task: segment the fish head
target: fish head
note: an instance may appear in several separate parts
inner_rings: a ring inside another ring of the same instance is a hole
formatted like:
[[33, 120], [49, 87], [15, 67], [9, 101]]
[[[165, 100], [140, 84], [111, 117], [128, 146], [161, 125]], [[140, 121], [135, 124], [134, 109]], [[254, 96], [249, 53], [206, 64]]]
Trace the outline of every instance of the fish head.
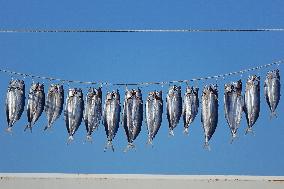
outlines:
[[112, 100], [113, 97], [112, 92], [107, 92], [106, 97], [106, 101]]
[[133, 95], [133, 90], [129, 91], [131, 90], [126, 90], [125, 93], [125, 99], [130, 99]]
[[116, 90], [112, 92], [112, 96], [113, 100], [115, 100], [119, 101], [120, 99], [120, 95], [118, 90]]
[[139, 89], [135, 90], [134, 89], [136, 98], [141, 99], [142, 99], [142, 93], [140, 89], [138, 88]]
[[225, 84], [224, 88], [225, 92], [225, 93], [229, 93], [233, 91], [234, 87], [233, 84], [229, 83], [230, 84]]
[[100, 86], [99, 88], [95, 89], [94, 90], [97, 97], [101, 99], [102, 97], [102, 91]]
[[44, 92], [44, 84], [37, 83], [37, 88], [35, 89], [39, 92], [40, 90], [40, 92]]
[[25, 87], [24, 81], [23, 80], [19, 80], [17, 79], [15, 80], [11, 80], [9, 84], [9, 87], [12, 88], [19, 90], [24, 91]]
[[68, 92], [68, 96], [71, 97], [75, 95], [75, 90], [77, 89], [73, 88], [70, 88]]
[[162, 91], [155, 91], [155, 99], [160, 100], [162, 100]]
[[81, 98], [83, 97], [83, 93], [81, 89], [79, 88], [75, 88], [74, 95], [75, 96]]

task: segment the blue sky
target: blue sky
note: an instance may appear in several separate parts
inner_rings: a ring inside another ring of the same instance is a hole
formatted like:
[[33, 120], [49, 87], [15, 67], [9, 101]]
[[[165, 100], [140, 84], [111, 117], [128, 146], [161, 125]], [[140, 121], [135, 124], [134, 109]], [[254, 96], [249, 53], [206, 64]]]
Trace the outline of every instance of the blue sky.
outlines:
[[[75, 136], [73, 145], [66, 146], [67, 135], [63, 115], [55, 124], [52, 132], [42, 132], [47, 120], [44, 113], [35, 126], [33, 133], [24, 133], [24, 127], [27, 123], [26, 111], [14, 127], [12, 137], [5, 132], [6, 122], [4, 107], [7, 85], [11, 77], [0, 73], [0, 103], [3, 108], [0, 118], [1, 131], [0, 136], [1, 151], [0, 162], [0, 172], [54, 172], [77, 173], [140, 173], [163, 174], [234, 174], [257, 175], [284, 175], [283, 107], [283, 100], [280, 101], [277, 119], [270, 120], [268, 108], [261, 90], [261, 114], [255, 126], [255, 136], [244, 136], [246, 125], [244, 114], [239, 131], [239, 139], [231, 145], [229, 129], [224, 118], [223, 105], [223, 84], [242, 78], [244, 83], [248, 75], [232, 77], [217, 81], [220, 93], [219, 123], [211, 142], [211, 152], [203, 149], [204, 138], [199, 115], [191, 126], [189, 137], [182, 135], [182, 122], [175, 128], [175, 137], [168, 137], [168, 124], [164, 113], [162, 126], [154, 141], [154, 148], [146, 147], [147, 133], [145, 124], [136, 142], [137, 150], [123, 153], [123, 149], [128, 144], [123, 130], [121, 126], [114, 141], [116, 152], [102, 152], [106, 141], [105, 133], [102, 126], [93, 134], [94, 144], [83, 144], [86, 135], [85, 126], [82, 124]], [[0, 33], [0, 67], [21, 72], [76, 80], [120, 82], [163, 81], [191, 78], [229, 72], [272, 62], [283, 58], [284, 40], [284, 32], [237, 33], [232, 33]], [[217, 2], [195, 0], [167, 1], [133, 1], [127, 0], [93, 1], [40, 1], [32, 0], [28, 1], [0, 0], [0, 28], [14, 29], [19, 28], [70, 28], [74, 29], [93, 28], [121, 29], [130, 28], [140, 29], [149, 28], [158, 29], [197, 28], [284, 28], [283, 11], [284, 2], [280, 0], [271, 1], [221, 0]], [[168, 86], [150, 86], [142, 88], [144, 100], [150, 90], [158, 89], [164, 91], [164, 98]], [[262, 75], [261, 85], [263, 90], [263, 79], [268, 69], [250, 73]], [[69, 87], [82, 87], [85, 94], [89, 86], [73, 85]], [[213, 80], [205, 83], [197, 83], [200, 88], [205, 84], [217, 82]], [[25, 81], [28, 89], [32, 81], [27, 77]], [[120, 87], [121, 96], [123, 97], [124, 88]], [[46, 87], [51, 83], [45, 81]], [[115, 89], [109, 86], [108, 90]], [[106, 88], [102, 91], [105, 95]], [[284, 67], [280, 67], [281, 73]]]

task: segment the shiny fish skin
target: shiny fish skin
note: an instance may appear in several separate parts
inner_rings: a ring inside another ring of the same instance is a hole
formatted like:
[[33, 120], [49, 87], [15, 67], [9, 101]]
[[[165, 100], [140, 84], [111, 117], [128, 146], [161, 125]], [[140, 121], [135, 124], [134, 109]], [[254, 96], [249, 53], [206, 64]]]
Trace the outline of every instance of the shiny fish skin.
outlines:
[[198, 114], [199, 102], [198, 94], [199, 88], [196, 88], [187, 86], [186, 91], [184, 95], [183, 108], [182, 115], [183, 113], [184, 129], [184, 133], [187, 134], [188, 134], [188, 129], [190, 125], [194, 120], [197, 114]]
[[163, 104], [162, 95], [162, 91], [154, 91], [149, 93], [147, 98], [145, 106], [146, 114], [146, 121], [148, 132], [148, 144], [151, 144], [152, 146], [152, 142], [158, 132], [162, 122]]
[[204, 147], [210, 149], [209, 145], [209, 141], [213, 135], [216, 129], [218, 122], [218, 94], [217, 85], [210, 85], [204, 87], [202, 97], [202, 102], [201, 121], [203, 126], [205, 137], [205, 143]]
[[246, 131], [246, 135], [248, 132], [252, 132], [252, 127], [256, 122], [259, 116], [260, 110], [260, 77], [254, 75], [249, 77], [246, 83], [245, 99], [244, 110], [246, 117], [248, 127]]
[[111, 151], [114, 151], [114, 148], [112, 142], [118, 130], [120, 121], [120, 114], [121, 110], [120, 101], [120, 95], [118, 90], [110, 92], [108, 92], [106, 96], [105, 105], [104, 103], [103, 122], [104, 126], [107, 137], [107, 144], [104, 151], [105, 151], [109, 148], [113, 150]]
[[101, 120], [102, 112], [102, 93], [101, 88], [96, 89], [92, 88], [90, 88], [86, 97], [85, 104], [84, 116], [84, 120], [87, 132], [87, 141], [91, 141], [92, 139], [91, 134], [92, 136], [93, 131], [97, 129], [99, 126]]
[[281, 94], [280, 93], [281, 84], [280, 83], [280, 76], [279, 71], [277, 68], [276, 70], [270, 71], [267, 73], [264, 85], [264, 92], [267, 103], [271, 112], [271, 119], [274, 115], [276, 118], [276, 109], [279, 103]]
[[229, 84], [225, 84], [224, 91], [224, 107], [225, 117], [226, 119], [232, 135], [232, 139], [231, 143], [237, 136], [237, 131], [240, 125], [241, 120], [242, 116], [243, 108], [244, 101], [243, 103], [242, 88], [242, 82], [240, 79], [239, 81], [230, 83]]
[[25, 128], [25, 132], [26, 130], [26, 129], [30, 129], [31, 133], [32, 132], [32, 128], [41, 115], [44, 109], [45, 104], [45, 100], [44, 85], [39, 83], [33, 83], [31, 86], [28, 97], [27, 108], [28, 125]]
[[133, 142], [139, 134], [140, 133], [143, 119], [143, 103], [141, 90], [139, 89], [135, 90], [134, 89], [130, 90], [126, 90], [125, 95], [125, 97], [123, 109], [123, 124], [127, 138], [128, 142], [127, 149], [126, 147], [125, 152], [129, 149], [135, 147], [133, 143]]
[[23, 80], [11, 80], [9, 83], [8, 89], [7, 90], [5, 106], [6, 111], [7, 125], [8, 123], [7, 131], [10, 132], [12, 131], [12, 128], [15, 123], [19, 120], [24, 110], [25, 102], [25, 85]]
[[167, 117], [169, 124], [169, 133], [172, 137], [174, 134], [173, 129], [178, 125], [182, 112], [182, 102], [181, 91], [181, 87], [179, 86], [173, 85], [175, 86], [170, 87], [166, 98], [167, 108]]
[[75, 133], [78, 129], [82, 121], [84, 108], [83, 94], [81, 89], [77, 88], [73, 88], [69, 89], [66, 101], [64, 112], [65, 121], [67, 130], [69, 135], [68, 142], [69, 143], [74, 139], [73, 137]]
[[47, 118], [48, 125], [43, 129], [45, 130], [51, 128], [54, 123], [60, 116], [63, 110], [64, 98], [64, 90], [62, 85], [56, 84], [51, 84], [48, 90], [47, 97], [46, 95], [45, 110], [44, 108]]

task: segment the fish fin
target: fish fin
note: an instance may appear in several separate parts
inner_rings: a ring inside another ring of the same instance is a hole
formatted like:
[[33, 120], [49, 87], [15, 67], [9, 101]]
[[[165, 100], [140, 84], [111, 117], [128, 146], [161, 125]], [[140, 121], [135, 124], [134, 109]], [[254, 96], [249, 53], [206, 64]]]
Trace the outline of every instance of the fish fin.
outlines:
[[150, 137], [149, 137], [146, 144], [147, 145], [151, 146], [153, 149], [153, 139]]
[[169, 132], [169, 137], [175, 136], [174, 135], [173, 128], [172, 130], [170, 127]]
[[50, 130], [48, 131], [50, 131], [52, 127], [50, 126], [52, 125], [47, 125], [46, 127], [45, 125], [44, 131]]
[[187, 137], [189, 134], [189, 128], [187, 127], [185, 127], [183, 132]]
[[67, 145], [69, 145], [74, 141], [74, 137], [71, 135], [70, 135], [67, 140]]
[[10, 134], [12, 135], [12, 127], [7, 127], [5, 131]]
[[86, 142], [92, 143], [93, 141], [93, 139], [91, 135], [87, 135], [85, 141]]
[[25, 131], [28, 129], [30, 129], [31, 134], [32, 132], [32, 127], [30, 122], [28, 125], [27, 124], [24, 130]]
[[136, 149], [136, 148], [134, 144], [132, 143], [128, 143], [128, 144], [125, 149], [124, 151], [125, 153], [129, 151], [131, 149], [137, 150]]
[[203, 148], [209, 151], [211, 151], [211, 149], [209, 144], [210, 143], [206, 141], [204, 144]]
[[111, 149], [114, 153], [114, 147], [112, 143], [112, 141], [108, 140], [106, 145], [104, 149], [104, 153], [105, 152], [109, 149]]
[[253, 127], [248, 127], [246, 130], [245, 135], [249, 134], [250, 132], [254, 137], [255, 135], [255, 134], [252, 128]]
[[270, 120], [274, 119], [272, 118], [277, 118], [277, 114], [276, 111], [274, 111], [270, 113]]

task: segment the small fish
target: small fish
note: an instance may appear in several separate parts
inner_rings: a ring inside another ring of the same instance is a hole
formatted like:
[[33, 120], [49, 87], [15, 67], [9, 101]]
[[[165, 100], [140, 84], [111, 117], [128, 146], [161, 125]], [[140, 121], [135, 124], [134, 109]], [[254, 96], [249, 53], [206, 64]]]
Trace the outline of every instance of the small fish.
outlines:
[[11, 80], [8, 87], [7, 91], [5, 107], [6, 109], [6, 113], [7, 123], [8, 125], [7, 130], [8, 132], [12, 132], [12, 128], [15, 123], [19, 120], [24, 110], [25, 102], [25, 85], [23, 80]]
[[280, 100], [280, 90], [281, 86], [280, 81], [280, 76], [279, 71], [277, 68], [276, 70], [270, 71], [267, 73], [264, 85], [264, 91], [266, 100], [271, 112], [271, 118], [275, 116], [275, 117], [277, 116], [276, 111], [276, 109]]
[[240, 79], [239, 81], [230, 83], [229, 84], [225, 84], [224, 95], [224, 107], [225, 117], [226, 119], [232, 135], [232, 137], [231, 144], [233, 141], [237, 136], [237, 131], [240, 125], [241, 120], [242, 116], [243, 108], [244, 101], [243, 103], [242, 88], [242, 82]]
[[92, 136], [91, 136], [94, 130], [98, 129], [101, 120], [102, 112], [102, 93], [101, 88], [96, 89], [92, 88], [90, 88], [86, 97], [85, 104], [84, 116], [84, 120], [87, 132], [87, 141], [92, 141]]
[[245, 99], [244, 110], [246, 116], [248, 127], [246, 131], [246, 135], [249, 132], [253, 132], [252, 127], [256, 122], [259, 116], [260, 110], [260, 77], [254, 75], [249, 77], [246, 83]]
[[209, 143], [209, 141], [213, 135], [216, 129], [218, 122], [218, 94], [217, 85], [210, 85], [204, 87], [202, 97], [202, 104], [201, 119], [201, 123], [202, 121], [205, 137], [205, 143], [204, 147], [210, 150]]
[[123, 124], [126, 134], [128, 142], [128, 144], [125, 150], [126, 153], [130, 148], [135, 148], [135, 146], [133, 142], [139, 134], [140, 133], [143, 119], [143, 107], [142, 94], [140, 89], [136, 90], [132, 89], [134, 90], [126, 90], [125, 95], [125, 97], [123, 109]]
[[82, 121], [84, 108], [83, 94], [81, 89], [77, 88], [71, 88], [68, 93], [65, 106], [64, 113], [65, 121], [67, 130], [69, 135], [68, 142], [67, 141], [68, 145], [74, 138], [73, 137], [75, 133], [78, 129]]
[[169, 124], [169, 133], [172, 137], [174, 134], [173, 129], [178, 125], [182, 112], [182, 102], [181, 91], [181, 87], [175, 85], [171, 87], [170, 88], [168, 92], [166, 100], [167, 104], [167, 116]]
[[105, 151], [109, 148], [111, 148], [113, 152], [114, 150], [114, 148], [112, 142], [117, 132], [119, 127], [120, 117], [121, 108], [120, 103], [120, 95], [118, 90], [115, 91], [107, 93], [105, 102], [104, 107], [103, 118], [103, 122], [105, 129], [107, 137], [107, 144], [104, 151]]
[[44, 130], [51, 128], [55, 121], [59, 118], [61, 114], [63, 109], [64, 97], [64, 90], [62, 85], [56, 84], [51, 84], [48, 90], [48, 92], [46, 98], [45, 107], [45, 111], [47, 118], [48, 123]]
[[146, 121], [148, 132], [148, 144], [151, 144], [152, 146], [152, 142], [158, 132], [162, 122], [163, 104], [162, 95], [162, 91], [153, 91], [148, 94], [147, 100], [145, 105], [146, 107]]
[[33, 83], [31, 86], [28, 97], [27, 110], [28, 124], [25, 128], [25, 132], [28, 128], [32, 133], [32, 126], [34, 125], [41, 115], [44, 109], [45, 104], [45, 100], [44, 85], [39, 83]]
[[187, 134], [188, 134], [189, 131], [188, 130], [190, 125], [194, 120], [197, 114], [198, 114], [199, 102], [198, 94], [199, 88], [195, 88], [187, 86], [185, 94], [184, 96], [183, 109], [182, 113], [183, 111], [184, 129], [184, 133]]

